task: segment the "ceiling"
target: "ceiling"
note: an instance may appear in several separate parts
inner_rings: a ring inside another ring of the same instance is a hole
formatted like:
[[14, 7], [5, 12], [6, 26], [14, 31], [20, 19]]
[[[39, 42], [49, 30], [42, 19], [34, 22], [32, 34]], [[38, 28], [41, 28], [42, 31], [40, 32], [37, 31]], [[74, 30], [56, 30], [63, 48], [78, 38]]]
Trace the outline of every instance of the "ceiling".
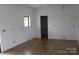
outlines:
[[71, 6], [75, 6], [75, 4], [24, 4], [30, 7], [35, 8], [43, 7], [50, 6], [55, 7], [53, 6], [58, 7], [62, 7], [62, 6], [66, 7]]
[[26, 4], [30, 7], [37, 8], [42, 7], [47, 5], [49, 4]]

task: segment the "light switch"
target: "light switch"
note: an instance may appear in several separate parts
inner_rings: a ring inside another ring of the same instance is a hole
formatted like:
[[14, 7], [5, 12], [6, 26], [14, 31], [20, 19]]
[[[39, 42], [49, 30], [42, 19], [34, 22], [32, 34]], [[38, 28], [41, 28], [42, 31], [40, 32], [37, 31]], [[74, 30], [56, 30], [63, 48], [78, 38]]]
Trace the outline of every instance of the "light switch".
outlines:
[[55, 24], [53, 24], [53, 27], [55, 27]]
[[75, 27], [75, 24], [71, 25], [74, 27]]

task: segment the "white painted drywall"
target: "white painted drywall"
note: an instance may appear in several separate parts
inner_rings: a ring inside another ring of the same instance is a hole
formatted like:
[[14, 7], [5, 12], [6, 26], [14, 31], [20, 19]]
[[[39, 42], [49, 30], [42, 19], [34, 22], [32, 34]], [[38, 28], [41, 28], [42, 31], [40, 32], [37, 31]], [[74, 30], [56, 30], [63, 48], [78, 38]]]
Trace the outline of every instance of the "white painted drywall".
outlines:
[[41, 32], [40, 27], [40, 16], [42, 16], [47, 15], [48, 17], [48, 38], [51, 39], [67, 39], [71, 40], [69, 39], [73, 40], [77, 40], [75, 39], [76, 37], [77, 25], [76, 21], [77, 23], [76, 14], [76, 8], [78, 7], [74, 6], [70, 5], [72, 6], [70, 6], [66, 7], [68, 6], [64, 7], [64, 9], [60, 6], [56, 7], [58, 6], [49, 6], [41, 8], [36, 9], [36, 14], [35, 18], [36, 16], [35, 23], [35, 32], [34, 30], [35, 34], [35, 38], [36, 37], [40, 38], [41, 37], [41, 33], [40, 30]]
[[77, 23], [77, 27], [76, 38], [78, 41], [79, 43], [79, 5], [77, 5], [76, 13]]
[[1, 31], [0, 33], [0, 50], [1, 48]]
[[[0, 5], [0, 26], [1, 40], [1, 50], [2, 52], [14, 47], [18, 45], [27, 41], [33, 37], [32, 34], [32, 26], [29, 28], [23, 28], [24, 22], [24, 16], [30, 16], [32, 21], [33, 19], [33, 12], [32, 8], [30, 8], [24, 5]], [[4, 29], [7, 31], [5, 32], [1, 31]]]

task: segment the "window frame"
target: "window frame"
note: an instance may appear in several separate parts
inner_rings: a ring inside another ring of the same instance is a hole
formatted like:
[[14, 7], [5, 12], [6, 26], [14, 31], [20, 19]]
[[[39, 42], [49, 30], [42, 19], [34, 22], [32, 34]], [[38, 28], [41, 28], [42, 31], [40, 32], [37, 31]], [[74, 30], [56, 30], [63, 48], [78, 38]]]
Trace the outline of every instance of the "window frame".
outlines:
[[[30, 20], [30, 16], [24, 16], [24, 18], [27, 17], [28, 18], [28, 26], [25, 26], [25, 22], [24, 22], [24, 27], [30, 27], [31, 25], [30, 25], [31, 22], [30, 22], [31, 20]], [[24, 19], [24, 20], [26, 20]]]

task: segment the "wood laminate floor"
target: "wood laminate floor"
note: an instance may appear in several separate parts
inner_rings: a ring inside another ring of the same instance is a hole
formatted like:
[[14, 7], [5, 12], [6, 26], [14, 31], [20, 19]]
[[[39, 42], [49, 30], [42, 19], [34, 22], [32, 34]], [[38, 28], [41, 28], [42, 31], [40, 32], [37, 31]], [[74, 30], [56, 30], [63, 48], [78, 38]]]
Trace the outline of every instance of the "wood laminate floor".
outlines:
[[79, 53], [79, 51], [78, 48], [79, 50], [78, 46], [79, 46], [77, 41], [75, 40], [66, 40], [60, 39], [62, 40], [54, 39], [47, 39], [49, 40], [45, 39], [33, 38], [35, 39], [29, 40], [29, 41], [22, 44], [18, 46], [7, 51], [3, 53], [0, 53], [2, 55], [78, 55]]

